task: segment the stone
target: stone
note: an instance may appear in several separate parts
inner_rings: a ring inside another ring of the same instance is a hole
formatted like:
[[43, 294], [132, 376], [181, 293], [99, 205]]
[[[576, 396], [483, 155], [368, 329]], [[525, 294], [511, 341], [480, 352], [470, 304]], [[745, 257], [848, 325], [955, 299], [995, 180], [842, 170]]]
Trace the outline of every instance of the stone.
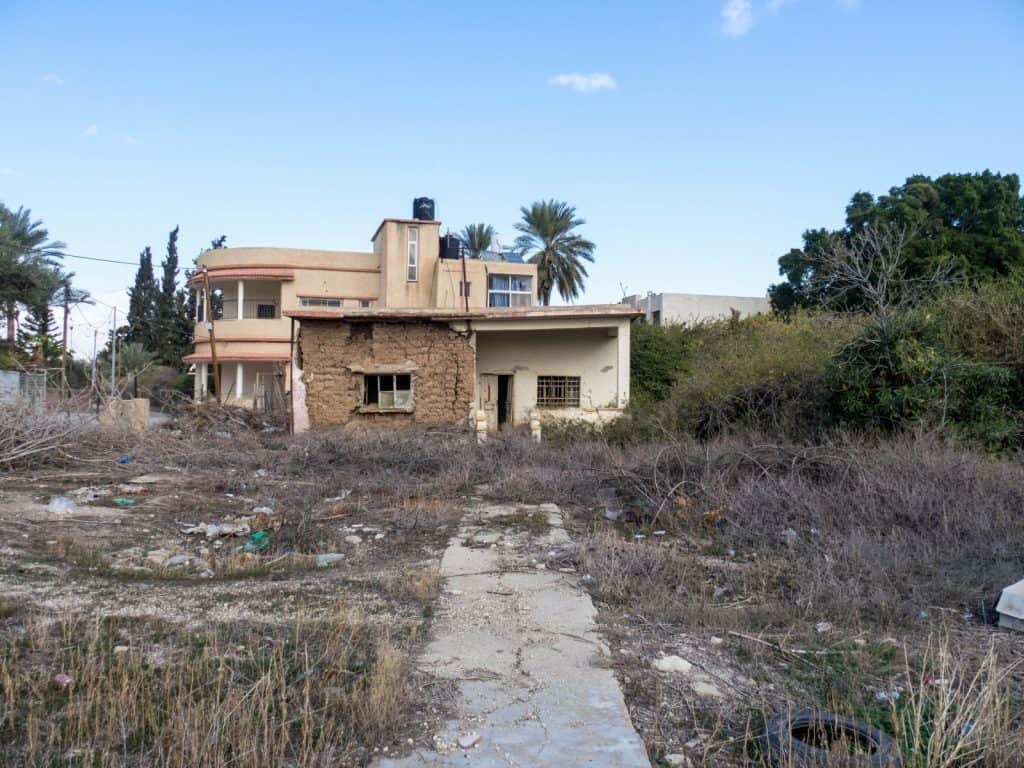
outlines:
[[799, 540], [799, 535], [793, 528], [788, 528], [781, 532], [781, 537], [787, 546], [794, 546]]
[[663, 760], [666, 765], [675, 768], [690, 768], [693, 764], [689, 756], [681, 753], [673, 753], [664, 756]]
[[112, 650], [115, 655], [121, 655], [126, 653], [129, 651], [129, 647], [125, 645], [115, 645]]
[[712, 646], [721, 646], [724, 642], [723, 638], [715, 636], [712, 636], [709, 641]]
[[677, 655], [670, 655], [655, 660], [652, 665], [656, 670], [664, 672], [689, 674], [692, 670], [694, 665]]
[[161, 548], [148, 552], [144, 558], [149, 562], [158, 565], [166, 565], [169, 559], [175, 555], [171, 550], [163, 549]]
[[558, 505], [553, 503], [543, 503], [538, 506], [538, 511], [543, 513], [550, 514], [560, 514], [560, 509]]
[[695, 694], [702, 697], [709, 698], [722, 698], [723, 696], [721, 690], [714, 685], [704, 681], [697, 681], [692, 684], [692, 688]]
[[185, 566], [190, 564], [193, 558], [191, 555], [183, 554], [178, 554], [167, 559], [165, 563], [168, 567], [172, 567]]
[[478, 744], [481, 738], [479, 733], [475, 732], [468, 732], [470, 733], [461, 734], [456, 741], [461, 749], [466, 750], [473, 748]]
[[349, 544], [355, 545], [359, 545], [363, 541], [361, 537], [357, 535], [352, 534], [344, 537], [344, 541]]
[[315, 556], [315, 563], [318, 568], [325, 568], [340, 562], [344, 559], [344, 555], [340, 553], [323, 553]]
[[833, 630], [834, 626], [831, 622], [825, 621], [821, 621], [816, 624], [815, 627], [816, 632], [820, 634], [825, 634], [829, 633]]

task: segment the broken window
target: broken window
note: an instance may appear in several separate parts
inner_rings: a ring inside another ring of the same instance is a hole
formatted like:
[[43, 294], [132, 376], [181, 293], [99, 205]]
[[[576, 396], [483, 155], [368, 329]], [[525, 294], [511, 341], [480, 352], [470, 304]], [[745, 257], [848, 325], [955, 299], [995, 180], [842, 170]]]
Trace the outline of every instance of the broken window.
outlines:
[[533, 297], [532, 277], [524, 275], [513, 275], [491, 274], [488, 278], [488, 307], [520, 307], [531, 306]]
[[381, 409], [391, 409], [412, 410], [412, 395], [411, 374], [368, 374], [363, 376], [363, 406], [376, 406]]
[[537, 407], [579, 407], [580, 401], [580, 376], [537, 376]]

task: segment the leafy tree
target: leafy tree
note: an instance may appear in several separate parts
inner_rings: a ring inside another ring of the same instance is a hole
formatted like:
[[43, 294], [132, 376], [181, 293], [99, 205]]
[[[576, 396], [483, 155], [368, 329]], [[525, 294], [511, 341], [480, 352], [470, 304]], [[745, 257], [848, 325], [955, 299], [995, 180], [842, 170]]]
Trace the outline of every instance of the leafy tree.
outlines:
[[28, 306], [26, 316], [17, 331], [17, 344], [21, 351], [30, 358], [37, 365], [55, 364], [61, 357], [61, 347], [56, 338], [56, 327], [51, 306], [46, 300], [40, 303]]
[[516, 248], [526, 254], [530, 261], [538, 266], [538, 292], [542, 305], [549, 305], [552, 291], [555, 287], [564, 300], [576, 299], [583, 288], [583, 279], [588, 275], [584, 262], [594, 262], [595, 244], [572, 231], [586, 222], [576, 216], [575, 208], [564, 202], [552, 200], [534, 202], [529, 208], [521, 207], [522, 221], [515, 225], [517, 230], [523, 233], [516, 240]]
[[48, 231], [43, 227], [41, 221], [32, 221], [30, 210], [21, 207], [15, 212], [0, 203], [0, 310], [6, 321], [6, 340], [12, 344], [16, 341], [16, 330], [19, 307], [39, 306], [52, 291], [60, 260], [66, 247], [64, 243], [50, 240]]
[[[869, 227], [887, 225], [903, 227], [914, 235], [906, 249], [906, 276], [913, 278], [928, 275], [945, 263], [953, 263], [964, 277], [973, 282], [991, 278], [1002, 278], [1024, 263], [1024, 204], [1018, 175], [986, 172], [971, 174], [946, 174], [934, 180], [924, 175], [911, 176], [903, 184], [876, 198], [868, 192], [860, 191], [853, 195], [846, 209], [846, 226], [835, 232], [819, 229], [806, 231], [803, 236], [803, 247], [791, 250], [779, 259], [779, 272], [786, 280], [768, 289], [775, 311], [786, 312], [798, 306], [814, 306], [830, 298], [832, 293], [826, 282], [815, 279], [825, 253], [838, 241], [849, 246], [855, 236]], [[847, 307], [860, 308], [851, 295]]]
[[495, 234], [493, 226], [481, 223], [467, 225], [459, 235], [467, 251], [470, 258], [479, 258], [483, 253], [491, 248]]

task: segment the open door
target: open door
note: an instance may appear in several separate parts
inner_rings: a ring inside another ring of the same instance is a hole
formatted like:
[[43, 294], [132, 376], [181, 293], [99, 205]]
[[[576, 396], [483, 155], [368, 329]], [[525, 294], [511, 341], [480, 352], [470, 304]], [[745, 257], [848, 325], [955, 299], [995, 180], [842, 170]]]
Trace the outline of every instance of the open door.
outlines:
[[497, 421], [499, 430], [505, 429], [513, 424], [512, 390], [513, 375], [498, 375], [498, 384]]
[[493, 374], [479, 374], [479, 402], [478, 407], [486, 413], [487, 427], [488, 432], [498, 431], [498, 411], [499, 377]]

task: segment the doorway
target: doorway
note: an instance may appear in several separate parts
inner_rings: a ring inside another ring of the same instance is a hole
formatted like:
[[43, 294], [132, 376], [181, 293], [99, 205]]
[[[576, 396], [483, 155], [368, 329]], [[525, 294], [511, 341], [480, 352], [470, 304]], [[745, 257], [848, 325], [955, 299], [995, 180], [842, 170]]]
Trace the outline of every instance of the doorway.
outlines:
[[513, 375], [498, 375], [498, 391], [497, 414], [498, 429], [500, 430], [513, 423], [512, 398], [512, 393]]

